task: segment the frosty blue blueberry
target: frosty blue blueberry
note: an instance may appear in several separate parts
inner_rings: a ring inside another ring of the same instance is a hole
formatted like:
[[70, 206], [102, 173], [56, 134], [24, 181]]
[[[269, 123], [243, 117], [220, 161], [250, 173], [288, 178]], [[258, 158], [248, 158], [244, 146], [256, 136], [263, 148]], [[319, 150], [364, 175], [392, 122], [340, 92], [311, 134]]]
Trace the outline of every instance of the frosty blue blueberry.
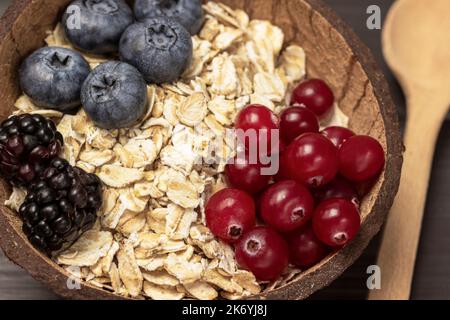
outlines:
[[157, 17], [133, 24], [124, 33], [120, 41], [119, 51], [121, 59], [137, 68], [142, 74], [147, 82], [156, 84], [169, 83], [176, 81], [188, 67], [191, 61], [193, 52], [193, 46], [191, 37], [188, 31], [176, 21], [166, 17]]
[[201, 0], [136, 0], [134, 8], [135, 15], [138, 20], [144, 20], [148, 18], [153, 18], [159, 16], [166, 16], [172, 18], [177, 21], [182, 25], [193, 35], [197, 34], [200, 30], [204, 21], [204, 12], [203, 12]]
[[44, 47], [36, 51], [26, 58], [22, 64], [19, 73], [20, 85], [25, 94], [38, 106], [44, 108], [55, 109], [64, 112], [70, 112], [80, 106], [80, 93], [82, 85], [84, 81], [90, 73], [90, 67], [87, 61], [78, 53], [72, 50], [59, 47]]
[[139, 119], [143, 117], [147, 110], [147, 89], [146, 84], [140, 73], [132, 66], [126, 63], [117, 61], [108, 61], [96, 67], [83, 84], [81, 98], [83, 106], [87, 114], [94, 123], [99, 127], [106, 129], [116, 129], [130, 127], [136, 124]]
[[131, 9], [124, 0], [74, 0], [67, 8], [62, 20], [62, 22], [67, 37], [72, 44], [78, 48], [84, 51], [97, 54], [107, 54], [117, 52], [120, 38], [125, 29], [134, 21], [133, 13]]

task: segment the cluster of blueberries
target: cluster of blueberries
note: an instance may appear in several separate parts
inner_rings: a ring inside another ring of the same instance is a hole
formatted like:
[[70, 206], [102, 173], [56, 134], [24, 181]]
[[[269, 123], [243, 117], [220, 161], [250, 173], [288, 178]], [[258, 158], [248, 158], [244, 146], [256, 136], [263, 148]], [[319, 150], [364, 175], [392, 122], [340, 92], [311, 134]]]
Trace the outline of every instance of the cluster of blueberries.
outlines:
[[67, 39], [79, 50], [90, 54], [110, 56], [112, 60], [101, 64], [91, 72], [89, 64], [79, 52], [61, 47], [46, 47], [39, 49], [26, 58], [19, 71], [20, 84], [24, 93], [39, 107], [53, 109], [66, 113], [75, 113], [82, 104], [88, 115], [98, 127], [109, 129], [132, 127], [147, 111], [147, 95], [146, 84], [154, 84], [169, 83], [177, 80], [191, 63], [193, 48], [191, 36], [199, 32], [205, 18], [200, 0], [135, 0], [134, 12], [124, 0], [75, 0], [67, 8], [62, 18], [62, 22]]

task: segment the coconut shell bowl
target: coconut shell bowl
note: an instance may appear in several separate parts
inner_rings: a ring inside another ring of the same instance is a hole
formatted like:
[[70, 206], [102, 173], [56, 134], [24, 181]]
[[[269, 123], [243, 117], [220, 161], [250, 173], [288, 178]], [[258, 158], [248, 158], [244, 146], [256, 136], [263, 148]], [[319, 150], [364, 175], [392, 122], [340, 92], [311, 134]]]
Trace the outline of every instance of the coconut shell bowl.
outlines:
[[[324, 79], [332, 88], [341, 109], [349, 118], [349, 126], [355, 133], [373, 136], [383, 145], [386, 155], [386, 164], [383, 172], [361, 204], [362, 225], [359, 234], [350, 244], [330, 255], [320, 263], [297, 276], [294, 280], [279, 288], [251, 298], [256, 299], [305, 299], [316, 291], [326, 287], [356, 261], [371, 240], [380, 230], [391, 207], [398, 188], [402, 162], [402, 143], [396, 109], [391, 100], [386, 81], [368, 49], [339, 17], [319, 0], [218, 0], [231, 7], [243, 9], [253, 19], [269, 20], [282, 29], [285, 35], [285, 44], [298, 44], [304, 48], [307, 58], [307, 76]], [[0, 21], [0, 119], [4, 120], [13, 112], [15, 100], [21, 95], [18, 77], [18, 69], [22, 61], [33, 51], [43, 46], [47, 31], [54, 29], [70, 0], [15, 0]], [[124, 298], [84, 282], [79, 290], [70, 290], [67, 286], [68, 273], [45, 255], [33, 248], [22, 231], [22, 224], [16, 213], [2, 204], [10, 197], [11, 189], [7, 182], [0, 180], [0, 245], [8, 258], [26, 270], [36, 279], [64, 298], [79, 299], [120, 299]]]

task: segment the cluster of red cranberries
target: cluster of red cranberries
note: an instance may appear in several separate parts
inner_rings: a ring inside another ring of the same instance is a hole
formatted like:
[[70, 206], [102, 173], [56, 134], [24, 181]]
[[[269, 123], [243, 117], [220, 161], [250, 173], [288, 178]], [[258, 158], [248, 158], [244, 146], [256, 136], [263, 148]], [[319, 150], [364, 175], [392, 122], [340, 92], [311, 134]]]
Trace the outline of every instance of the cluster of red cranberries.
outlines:
[[355, 135], [351, 130], [340, 127], [330, 127], [320, 132], [319, 120], [328, 116], [334, 103], [334, 96], [327, 84], [320, 80], [312, 79], [301, 83], [293, 92], [291, 106], [283, 112], [279, 118], [269, 109], [260, 105], [251, 105], [242, 110], [236, 119], [236, 128], [243, 130], [255, 129], [260, 135], [256, 136], [258, 145], [262, 141], [270, 144], [270, 130], [280, 130], [280, 142], [276, 148], [280, 161], [280, 171], [274, 176], [262, 175], [263, 164], [250, 161], [249, 151], [243, 159], [228, 164], [225, 172], [229, 183], [232, 187], [220, 191], [212, 196], [206, 205], [206, 222], [212, 232], [223, 241], [234, 244], [237, 262], [242, 267], [249, 270], [261, 281], [269, 281], [278, 278], [290, 262], [301, 268], [308, 268], [319, 262], [332, 250], [343, 247], [357, 235], [360, 227], [359, 201], [363, 195], [358, 191], [378, 177], [384, 166], [385, 161], [384, 150], [378, 141], [368, 136]]

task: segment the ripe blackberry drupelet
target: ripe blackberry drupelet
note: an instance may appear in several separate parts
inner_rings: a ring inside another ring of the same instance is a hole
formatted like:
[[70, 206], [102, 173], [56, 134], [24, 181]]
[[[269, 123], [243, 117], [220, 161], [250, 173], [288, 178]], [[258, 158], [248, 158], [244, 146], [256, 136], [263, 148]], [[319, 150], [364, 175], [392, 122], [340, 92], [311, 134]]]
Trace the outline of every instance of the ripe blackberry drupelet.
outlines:
[[60, 153], [63, 145], [63, 137], [57, 130], [53, 121], [40, 115], [23, 114], [18, 116], [13, 116], [3, 122], [0, 126], [0, 174], [14, 185], [25, 185], [35, 180], [43, 171], [48, 163]]
[[18, 211], [23, 221], [23, 231], [33, 245], [38, 249], [48, 254], [63, 248], [65, 244], [69, 244], [76, 240], [82, 233], [93, 227], [97, 217], [97, 210], [102, 206], [102, 183], [96, 175], [87, 173], [79, 168], [73, 167], [65, 160], [56, 157], [43, 173], [41, 179], [31, 184], [29, 193]]

